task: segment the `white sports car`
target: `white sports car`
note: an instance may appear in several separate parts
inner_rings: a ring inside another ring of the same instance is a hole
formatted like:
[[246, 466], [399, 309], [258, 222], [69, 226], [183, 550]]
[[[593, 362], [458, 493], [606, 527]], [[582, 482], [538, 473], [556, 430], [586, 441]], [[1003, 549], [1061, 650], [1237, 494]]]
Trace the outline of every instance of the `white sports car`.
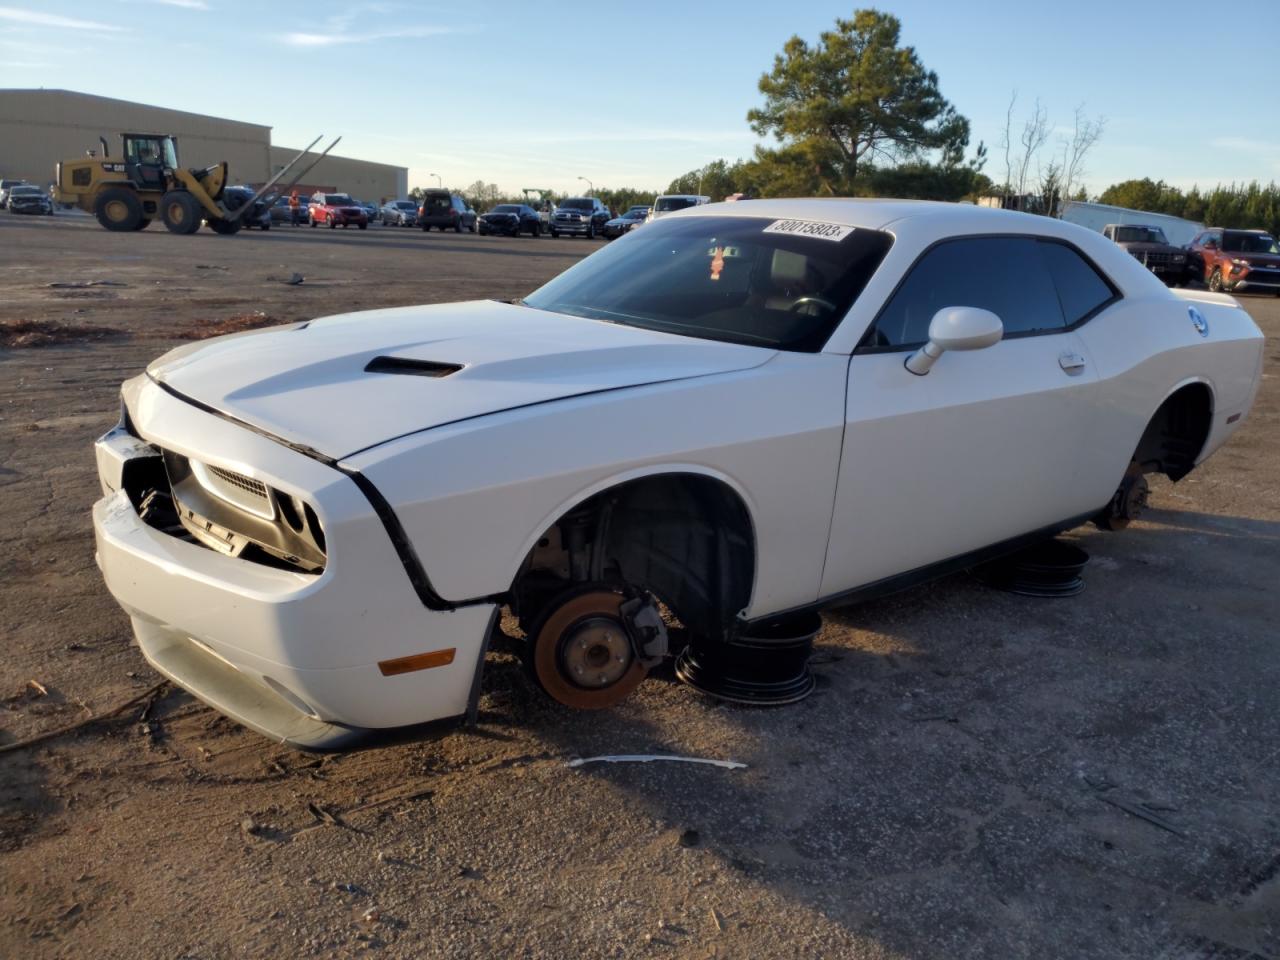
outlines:
[[247, 726], [301, 747], [338, 748], [368, 730], [473, 713], [488, 641], [504, 603], [522, 619], [534, 677], [555, 700], [581, 707], [606, 706], [626, 695], [668, 650], [660, 603], [695, 636], [728, 637], [778, 615], [881, 594], [970, 565], [1088, 520], [1119, 527], [1143, 505], [1147, 472], [1179, 479], [1229, 438], [1251, 406], [1260, 378], [1263, 337], [1246, 312], [1229, 296], [1170, 289], [1102, 235], [1049, 218], [957, 205], [891, 201], [767, 200], [708, 205], [673, 214], [591, 255], [520, 302], [481, 301], [341, 315], [177, 348], [124, 385], [122, 420], [95, 447], [104, 496], [94, 507], [98, 559], [108, 587], [129, 614], [142, 652], [160, 672]]

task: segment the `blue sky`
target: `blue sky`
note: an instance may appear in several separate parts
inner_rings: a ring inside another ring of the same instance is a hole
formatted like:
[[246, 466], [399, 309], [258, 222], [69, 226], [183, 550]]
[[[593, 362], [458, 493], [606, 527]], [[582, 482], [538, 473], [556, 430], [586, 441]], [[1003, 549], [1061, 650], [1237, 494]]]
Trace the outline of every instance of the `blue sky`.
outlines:
[[[528, 185], [576, 192], [586, 176], [597, 186], [661, 188], [676, 176], [715, 158], [748, 156], [757, 141], [744, 116], [760, 100], [755, 84], [792, 33], [812, 40], [855, 5], [805, 0], [745, 3], [470, 0], [466, 3], [348, 2], [329, 0], [0, 0], [0, 86], [65, 88], [271, 125], [276, 144], [303, 146], [320, 133], [344, 136], [339, 153], [410, 167], [410, 185], [434, 185], [433, 172], [458, 188], [480, 179], [514, 190]], [[1005, 169], [999, 145], [1010, 95], [1016, 89], [1022, 116], [1039, 96], [1054, 124], [1065, 128], [1078, 104], [1107, 119], [1106, 132], [1088, 161], [1085, 181], [1093, 192], [1127, 177], [1150, 176], [1183, 187], [1238, 180], [1280, 180], [1280, 94], [1275, 67], [1280, 40], [1280, 0], [1261, 0], [1221, 10], [1185, 0], [1156, 3], [896, 0], [879, 5], [903, 20], [903, 38], [939, 76], [941, 88], [991, 150], [986, 172], [998, 180]]]

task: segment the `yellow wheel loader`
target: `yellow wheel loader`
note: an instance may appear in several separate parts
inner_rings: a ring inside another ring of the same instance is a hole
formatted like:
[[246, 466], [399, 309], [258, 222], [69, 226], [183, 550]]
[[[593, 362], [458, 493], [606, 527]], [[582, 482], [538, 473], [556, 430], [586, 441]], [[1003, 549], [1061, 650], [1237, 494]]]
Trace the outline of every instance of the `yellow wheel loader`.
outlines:
[[[76, 206], [95, 215], [102, 227], [120, 233], [144, 229], [157, 217], [175, 234], [195, 233], [205, 220], [215, 232], [229, 236], [239, 231], [242, 216], [315, 146], [319, 137], [272, 178], [247, 202], [235, 193], [225, 195], [229, 170], [225, 161], [199, 170], [180, 167], [176, 138], [170, 135], [123, 133], [121, 156], [111, 157], [106, 139], [100, 136], [101, 156], [91, 149], [86, 157], [57, 163], [54, 201]], [[297, 181], [337, 144], [336, 140], [292, 180]]]

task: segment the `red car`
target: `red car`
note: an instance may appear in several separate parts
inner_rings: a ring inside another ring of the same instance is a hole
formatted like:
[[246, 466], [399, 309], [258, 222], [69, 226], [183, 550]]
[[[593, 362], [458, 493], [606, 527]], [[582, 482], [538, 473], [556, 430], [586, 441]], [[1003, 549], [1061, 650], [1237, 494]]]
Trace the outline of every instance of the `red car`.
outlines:
[[1274, 293], [1280, 296], [1280, 247], [1275, 239], [1263, 231], [1214, 228], [1204, 231], [1195, 238], [1188, 247], [1188, 276], [1204, 281], [1212, 291]]
[[308, 219], [313, 228], [320, 224], [327, 224], [331, 229], [341, 226], [345, 228], [351, 225], [357, 225], [362, 231], [368, 227], [368, 213], [347, 194], [335, 193], [317, 193], [311, 197], [308, 207]]

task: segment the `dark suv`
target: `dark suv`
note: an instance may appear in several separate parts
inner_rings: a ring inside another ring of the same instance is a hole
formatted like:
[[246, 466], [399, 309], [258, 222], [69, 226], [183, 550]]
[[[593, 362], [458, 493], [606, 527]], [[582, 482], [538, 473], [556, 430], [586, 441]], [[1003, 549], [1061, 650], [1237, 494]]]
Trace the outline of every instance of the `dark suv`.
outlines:
[[549, 231], [553, 238], [562, 234], [582, 236], [592, 239], [603, 230], [604, 225], [612, 218], [611, 211], [598, 199], [589, 197], [568, 198], [560, 202], [552, 219]]
[[1103, 235], [1114, 242], [1145, 266], [1168, 286], [1172, 287], [1185, 282], [1187, 257], [1186, 250], [1169, 243], [1161, 228], [1157, 226], [1130, 224], [1108, 224], [1104, 227]]
[[1188, 248], [1188, 271], [1191, 276], [1205, 282], [1212, 291], [1275, 293], [1280, 296], [1280, 247], [1275, 239], [1263, 231], [1214, 228], [1204, 231], [1192, 240]]
[[459, 233], [464, 229], [474, 233], [476, 215], [466, 204], [462, 197], [447, 190], [439, 189], [428, 189], [423, 192], [421, 204], [418, 211], [418, 222], [424, 232], [434, 226], [441, 230], [452, 229]]

